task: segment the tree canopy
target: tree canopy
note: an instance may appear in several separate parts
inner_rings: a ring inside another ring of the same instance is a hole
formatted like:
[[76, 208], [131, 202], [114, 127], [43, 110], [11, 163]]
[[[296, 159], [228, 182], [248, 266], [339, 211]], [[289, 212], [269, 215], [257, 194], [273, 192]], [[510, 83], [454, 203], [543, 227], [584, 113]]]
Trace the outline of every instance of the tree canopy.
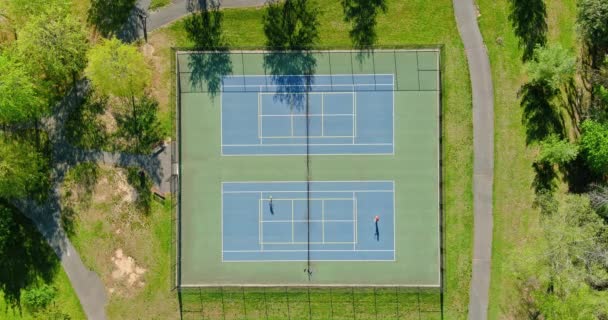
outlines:
[[541, 142], [541, 150], [539, 160], [547, 162], [551, 164], [562, 165], [569, 162], [573, 160], [577, 157], [578, 153], [578, 145], [572, 144], [566, 140], [561, 140], [557, 135], [553, 134], [546, 139]]
[[30, 120], [39, 116], [42, 112], [43, 108], [42, 101], [37, 95], [33, 81], [29, 74], [25, 70], [22, 64], [17, 61], [7, 53], [0, 55], [0, 73], [3, 77], [0, 77], [0, 125], [3, 124], [17, 123]]
[[521, 318], [532, 319], [595, 319], [608, 316], [608, 306], [603, 295], [603, 285], [608, 285], [608, 275], [604, 258], [608, 252], [608, 225], [592, 210], [588, 197], [577, 195], [568, 195], [563, 203], [552, 206], [546, 206], [554, 209], [542, 216], [540, 234], [534, 246], [528, 251], [521, 252], [517, 258], [517, 270], [516, 274], [520, 281], [522, 300]]
[[12, 139], [7, 139], [4, 135], [0, 133], [0, 196], [6, 199], [13, 199], [22, 198], [26, 196], [38, 186], [45, 183], [48, 178], [46, 168], [45, 158], [40, 153], [34, 146], [27, 142], [23, 142]]
[[86, 65], [86, 53], [88, 49], [87, 33], [82, 24], [74, 16], [63, 10], [56, 8], [37, 16], [30, 20], [19, 33], [19, 38], [17, 42], [17, 49], [21, 60], [33, 76], [38, 78], [45, 83], [45, 89], [51, 94], [62, 93], [83, 69]]
[[0, 17], [4, 17], [12, 30], [15, 32], [23, 27], [32, 18], [43, 13], [52, 8], [63, 10], [67, 9], [70, 4], [69, 0], [7, 0], [3, 1], [0, 1]]
[[534, 52], [534, 59], [528, 63], [528, 73], [532, 82], [545, 82], [550, 85], [553, 89], [558, 89], [574, 76], [576, 69], [576, 58], [558, 44], [545, 47], [537, 46]]
[[603, 60], [605, 55], [608, 51], [608, 2], [604, 0], [580, 0], [578, 3], [578, 14], [577, 21], [580, 35], [592, 57], [592, 66], [597, 67]]
[[580, 142], [581, 150], [588, 166], [598, 174], [608, 175], [608, 124], [604, 124], [591, 120], [585, 120], [582, 125], [582, 132]]
[[318, 39], [317, 20], [318, 10], [310, 1], [304, 0], [288, 0], [284, 1], [274, 0], [270, 0], [267, 5], [263, 20], [263, 24], [267, 47], [276, 50], [307, 50], [312, 49]]
[[388, 7], [385, 0], [341, 0], [344, 13], [344, 20], [352, 24], [349, 34], [354, 46], [360, 49], [371, 49], [377, 40], [376, 26], [377, 24], [377, 16], [380, 11], [386, 13]]
[[138, 51], [136, 47], [122, 42], [115, 38], [110, 39], [106, 39], [91, 49], [88, 56], [89, 63], [86, 69], [86, 74], [97, 91], [104, 95], [110, 95], [122, 98], [130, 98], [142, 96], [151, 79], [151, 72], [142, 54]]

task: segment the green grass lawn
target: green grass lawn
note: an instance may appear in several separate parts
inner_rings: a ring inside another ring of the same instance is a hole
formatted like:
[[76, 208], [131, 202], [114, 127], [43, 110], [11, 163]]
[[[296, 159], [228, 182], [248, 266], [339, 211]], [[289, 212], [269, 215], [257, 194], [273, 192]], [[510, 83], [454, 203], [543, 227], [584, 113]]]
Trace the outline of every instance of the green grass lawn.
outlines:
[[[532, 164], [537, 153], [537, 147], [527, 147], [525, 140], [525, 129], [521, 121], [521, 110], [517, 93], [522, 84], [526, 81], [526, 71], [521, 59], [522, 51], [518, 46], [518, 40], [513, 33], [509, 19], [509, 1], [478, 0], [481, 14], [479, 19], [481, 30], [490, 55], [494, 83], [495, 105], [495, 147], [494, 214], [494, 232], [492, 266], [492, 274], [489, 319], [509, 319], [515, 299], [519, 297], [513, 275], [513, 260], [524, 247], [533, 245], [538, 229], [539, 211], [532, 206], [535, 196], [532, 187], [534, 176]], [[549, 31], [548, 38], [550, 43], [558, 42], [575, 52], [575, 0], [548, 0], [547, 4]], [[499, 45], [498, 38], [503, 38]]]
[[[389, 0], [388, 13], [378, 18], [378, 42], [382, 45], [405, 45], [444, 44], [443, 95], [443, 163], [446, 258], [445, 319], [466, 319], [471, 268], [472, 234], [472, 126], [470, 84], [464, 50], [454, 20], [451, 0], [431, 1], [421, 0], [409, 1]], [[154, 47], [155, 67], [158, 71], [153, 82], [153, 91], [158, 98], [174, 96], [171, 74], [172, 56], [171, 47], [188, 47], [194, 45], [187, 40], [182, 21], [179, 21], [150, 35], [150, 45]], [[262, 47], [265, 41], [261, 22], [263, 11], [259, 9], [225, 9], [224, 26], [226, 38], [232, 47]], [[349, 27], [342, 20], [342, 9], [338, 2], [328, 1], [317, 1], [320, 6], [320, 38], [319, 45], [326, 47], [349, 48], [351, 44], [348, 34]], [[170, 113], [174, 105], [174, 100], [161, 101], [162, 113]], [[172, 117], [160, 116], [166, 120]]]
[[150, 10], [155, 10], [161, 8], [170, 4], [171, 2], [171, 0], [152, 0], [149, 7]]

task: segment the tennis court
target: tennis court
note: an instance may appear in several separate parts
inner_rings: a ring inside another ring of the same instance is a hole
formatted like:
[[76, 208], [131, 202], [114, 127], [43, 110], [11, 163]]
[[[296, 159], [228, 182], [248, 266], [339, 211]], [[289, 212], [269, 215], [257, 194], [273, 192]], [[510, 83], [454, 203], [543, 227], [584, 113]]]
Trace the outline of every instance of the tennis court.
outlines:
[[[372, 181], [358, 182], [348, 181], [346, 182], [311, 182], [309, 190], [306, 182], [228, 182], [222, 184], [223, 204], [223, 261], [309, 261], [394, 261], [394, 183], [390, 181]], [[377, 223], [373, 219], [377, 216], [382, 219]]]
[[374, 286], [439, 287], [441, 275], [440, 146], [440, 50], [432, 48], [416, 50], [377, 50], [370, 54], [351, 51], [274, 52], [256, 51], [205, 52], [176, 52], [178, 100], [179, 184], [179, 218], [178, 283], [182, 287], [237, 286]]
[[[232, 76], [223, 78], [222, 103], [222, 151], [224, 155], [261, 155], [284, 154], [299, 155], [308, 154], [393, 154], [393, 97], [394, 79], [393, 75], [350, 75], [316, 75], [311, 77], [310, 92], [306, 92], [302, 86], [287, 85], [296, 90], [295, 95], [308, 95], [309, 109], [292, 105], [285, 99], [281, 99], [281, 87], [274, 83], [305, 82], [302, 80], [281, 80], [268, 76]], [[302, 101], [304, 97], [294, 99]]]

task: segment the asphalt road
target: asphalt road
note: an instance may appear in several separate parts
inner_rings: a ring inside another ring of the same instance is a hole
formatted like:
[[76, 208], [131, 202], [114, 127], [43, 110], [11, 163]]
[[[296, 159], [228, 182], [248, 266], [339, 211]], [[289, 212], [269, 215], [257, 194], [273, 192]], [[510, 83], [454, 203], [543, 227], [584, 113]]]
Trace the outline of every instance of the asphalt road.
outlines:
[[487, 319], [491, 265], [493, 217], [492, 218], [494, 143], [494, 105], [493, 88], [489, 58], [477, 22], [478, 13], [473, 0], [453, 0], [455, 15], [459, 31], [464, 44], [469, 66], [472, 87], [473, 101], [474, 157], [474, 183], [473, 187], [474, 201], [474, 243], [472, 273], [472, 279], [470, 288], [469, 319], [474, 320]]

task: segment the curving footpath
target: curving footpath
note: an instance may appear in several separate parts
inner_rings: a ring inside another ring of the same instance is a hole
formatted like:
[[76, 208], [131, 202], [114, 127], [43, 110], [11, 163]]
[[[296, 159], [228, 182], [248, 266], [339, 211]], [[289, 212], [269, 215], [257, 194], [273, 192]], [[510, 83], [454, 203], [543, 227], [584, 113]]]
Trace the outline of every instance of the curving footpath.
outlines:
[[456, 22], [464, 44], [469, 66], [473, 97], [474, 156], [474, 200], [474, 244], [472, 274], [472, 280], [470, 290], [469, 313], [469, 320], [487, 320], [491, 266], [493, 217], [492, 212], [493, 199], [492, 195], [493, 189], [494, 119], [493, 88], [489, 58], [477, 22], [477, 9], [472, 0], [453, 0]]

